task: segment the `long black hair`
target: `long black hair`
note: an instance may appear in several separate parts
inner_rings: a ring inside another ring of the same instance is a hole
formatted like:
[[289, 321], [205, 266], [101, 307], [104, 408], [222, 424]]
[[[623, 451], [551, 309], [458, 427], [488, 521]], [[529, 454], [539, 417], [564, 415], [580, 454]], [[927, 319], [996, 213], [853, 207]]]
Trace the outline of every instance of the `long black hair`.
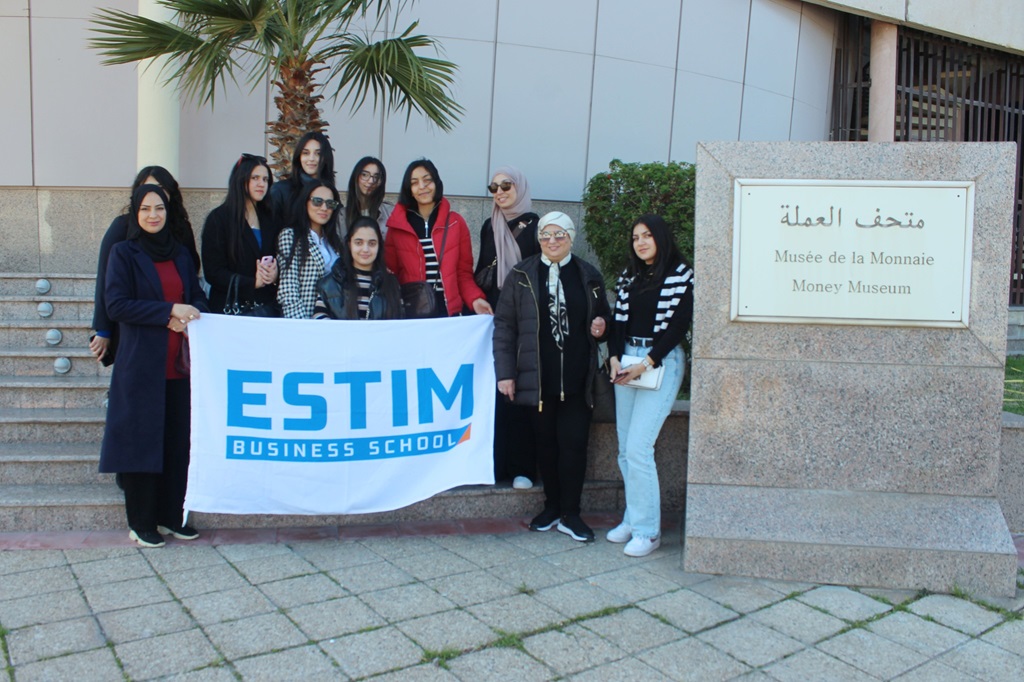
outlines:
[[[132, 194], [150, 178], [154, 178], [167, 196], [167, 226], [176, 241], [190, 250], [197, 273], [200, 268], [200, 258], [198, 253], [195, 249], [195, 239], [189, 216], [185, 207], [179, 184], [170, 172], [164, 167], [157, 165], [144, 167], [139, 171], [131, 187]], [[126, 214], [130, 213], [131, 209], [130, 205], [124, 209]], [[186, 237], [186, 231], [192, 239]]]
[[[348, 202], [345, 208], [345, 219], [347, 225], [351, 225], [366, 211], [369, 216], [376, 219], [380, 207], [385, 195], [386, 187], [386, 170], [384, 164], [377, 158], [370, 156], [365, 156], [356, 163], [350, 176], [347, 189], [347, 196]], [[364, 201], [358, 185], [359, 176], [366, 167], [372, 164], [377, 165], [380, 170], [380, 179], [373, 191]]]
[[299, 138], [293, 151], [290, 174], [287, 180], [291, 186], [293, 195], [300, 191], [304, 183], [301, 155], [306, 144], [311, 140], [316, 140], [320, 145], [320, 159], [315, 179], [326, 180], [331, 186], [335, 185], [335, 176], [333, 150], [327, 136], [319, 131], [309, 131]]
[[[671, 229], [661, 216], [653, 214], [644, 214], [633, 223], [628, 233], [630, 260], [630, 271], [633, 278], [632, 290], [642, 291], [654, 288], [660, 288], [666, 276], [683, 260]], [[637, 255], [633, 245], [633, 235], [636, 225], [644, 224], [650, 231], [655, 242], [656, 250], [654, 262], [649, 266]]]
[[362, 228], [369, 228], [373, 230], [378, 240], [378, 250], [377, 255], [371, 267], [371, 275], [377, 288], [377, 295], [384, 297], [387, 319], [399, 319], [402, 302], [400, 289], [397, 279], [387, 271], [384, 250], [384, 238], [375, 217], [360, 216], [350, 225], [345, 238], [345, 246], [340, 255], [347, 275], [345, 286], [345, 311], [347, 319], [358, 319], [358, 287], [355, 276], [359, 271], [355, 266], [350, 247], [351, 241], [356, 231]]
[[411, 180], [412, 172], [418, 168], [424, 168], [431, 176], [435, 185], [434, 200], [435, 204], [439, 203], [443, 197], [443, 183], [435, 165], [429, 160], [425, 158], [421, 158], [410, 163], [405, 172], [402, 181], [397, 202], [408, 209], [416, 210], [418, 206], [418, 202], [413, 198], [411, 190]]
[[311, 230], [311, 226], [307, 204], [313, 192], [320, 187], [327, 187], [331, 192], [333, 200], [338, 202], [339, 206], [333, 210], [328, 223], [323, 226], [323, 238], [339, 254], [343, 254], [344, 248], [338, 226], [341, 212], [340, 196], [336, 188], [330, 183], [324, 179], [317, 178], [304, 184], [294, 200], [291, 210], [293, 221], [292, 227], [294, 237], [292, 252], [283, 267], [292, 267], [293, 264], [301, 270], [309, 255], [309, 234]]
[[273, 184], [273, 175], [264, 157], [243, 153], [233, 167], [229, 176], [227, 194], [224, 202], [228, 215], [229, 224], [236, 227], [228, 230], [227, 245], [228, 253], [236, 265], [244, 259], [241, 225], [245, 224], [247, 203], [249, 199], [248, 184], [251, 176], [255, 169], [261, 166], [266, 169], [268, 176], [267, 192], [262, 200], [254, 203], [261, 227], [269, 225], [271, 221], [271, 211], [269, 199], [270, 189]]

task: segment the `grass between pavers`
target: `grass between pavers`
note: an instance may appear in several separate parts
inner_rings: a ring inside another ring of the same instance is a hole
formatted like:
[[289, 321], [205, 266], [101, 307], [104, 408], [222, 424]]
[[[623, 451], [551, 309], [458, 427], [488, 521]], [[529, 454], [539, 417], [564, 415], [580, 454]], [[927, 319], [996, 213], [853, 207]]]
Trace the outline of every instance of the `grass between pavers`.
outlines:
[[0, 624], [0, 650], [3, 654], [3, 659], [5, 675], [8, 680], [13, 680], [13, 669], [10, 661], [6, 639], [6, 637], [9, 631]]
[[1007, 357], [1005, 371], [1004, 398], [1003, 410], [1024, 416], [1024, 356]]

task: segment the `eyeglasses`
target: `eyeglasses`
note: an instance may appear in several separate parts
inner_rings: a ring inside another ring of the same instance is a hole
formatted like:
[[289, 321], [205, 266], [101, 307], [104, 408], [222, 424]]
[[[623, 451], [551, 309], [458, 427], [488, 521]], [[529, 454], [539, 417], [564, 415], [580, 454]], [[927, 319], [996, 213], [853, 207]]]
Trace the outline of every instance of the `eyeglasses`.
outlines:
[[320, 197], [310, 197], [309, 201], [313, 206], [318, 208], [325, 205], [329, 209], [333, 211], [338, 208], [340, 204], [338, 201], [331, 199], [327, 199]]
[[567, 232], [560, 230], [553, 233], [547, 232], [539, 232], [538, 237], [539, 241], [552, 241], [560, 242], [565, 240], [569, 236]]
[[237, 162], [235, 163], [237, 168], [243, 161], [256, 161], [262, 165], [266, 165], [267, 161], [265, 157], [260, 156], [247, 153], [242, 153]]
[[379, 174], [373, 174], [365, 170], [361, 171], [359, 176], [362, 180], [376, 184], [382, 180], [382, 176]]
[[492, 183], [486, 187], [491, 194], [496, 194], [500, 188], [501, 191], [507, 192], [514, 187], [514, 182], [506, 180], [500, 183]]

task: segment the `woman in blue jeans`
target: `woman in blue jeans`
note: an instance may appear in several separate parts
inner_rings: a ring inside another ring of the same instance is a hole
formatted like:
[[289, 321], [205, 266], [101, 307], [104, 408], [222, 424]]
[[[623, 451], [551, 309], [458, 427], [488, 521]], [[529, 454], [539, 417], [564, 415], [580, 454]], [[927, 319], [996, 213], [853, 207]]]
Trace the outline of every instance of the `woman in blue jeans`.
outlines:
[[[625, 485], [626, 507], [622, 523], [607, 533], [608, 542], [626, 543], [624, 553], [628, 556], [646, 556], [660, 546], [660, 491], [654, 455], [654, 444], [679, 392], [685, 369], [685, 355], [680, 345], [692, 321], [693, 301], [693, 271], [682, 259], [669, 227], [659, 215], [643, 215], [634, 224], [631, 231], [630, 264], [618, 279], [612, 332], [609, 344], [611, 372], [615, 384], [616, 418], [619, 452], [618, 461]], [[663, 367], [664, 376], [658, 389], [636, 388], [627, 384], [642, 374]], [[627, 358], [641, 358], [632, 364], [622, 361]]]

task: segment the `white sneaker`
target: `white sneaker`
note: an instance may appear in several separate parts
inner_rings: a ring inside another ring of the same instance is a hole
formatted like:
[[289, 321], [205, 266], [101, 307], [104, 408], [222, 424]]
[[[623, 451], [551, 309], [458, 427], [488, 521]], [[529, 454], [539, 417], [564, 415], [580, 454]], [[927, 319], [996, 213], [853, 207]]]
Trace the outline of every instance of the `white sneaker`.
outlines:
[[632, 527], [624, 522], [607, 532], [606, 537], [607, 541], [618, 544], [625, 543], [631, 539], [632, 535]]
[[633, 537], [626, 545], [624, 549], [624, 554], [633, 557], [642, 557], [650, 554], [660, 546], [660, 537], [652, 538]]
[[512, 487], [515, 489], [531, 489], [533, 486], [533, 482], [528, 477], [524, 476], [516, 476], [513, 480]]

